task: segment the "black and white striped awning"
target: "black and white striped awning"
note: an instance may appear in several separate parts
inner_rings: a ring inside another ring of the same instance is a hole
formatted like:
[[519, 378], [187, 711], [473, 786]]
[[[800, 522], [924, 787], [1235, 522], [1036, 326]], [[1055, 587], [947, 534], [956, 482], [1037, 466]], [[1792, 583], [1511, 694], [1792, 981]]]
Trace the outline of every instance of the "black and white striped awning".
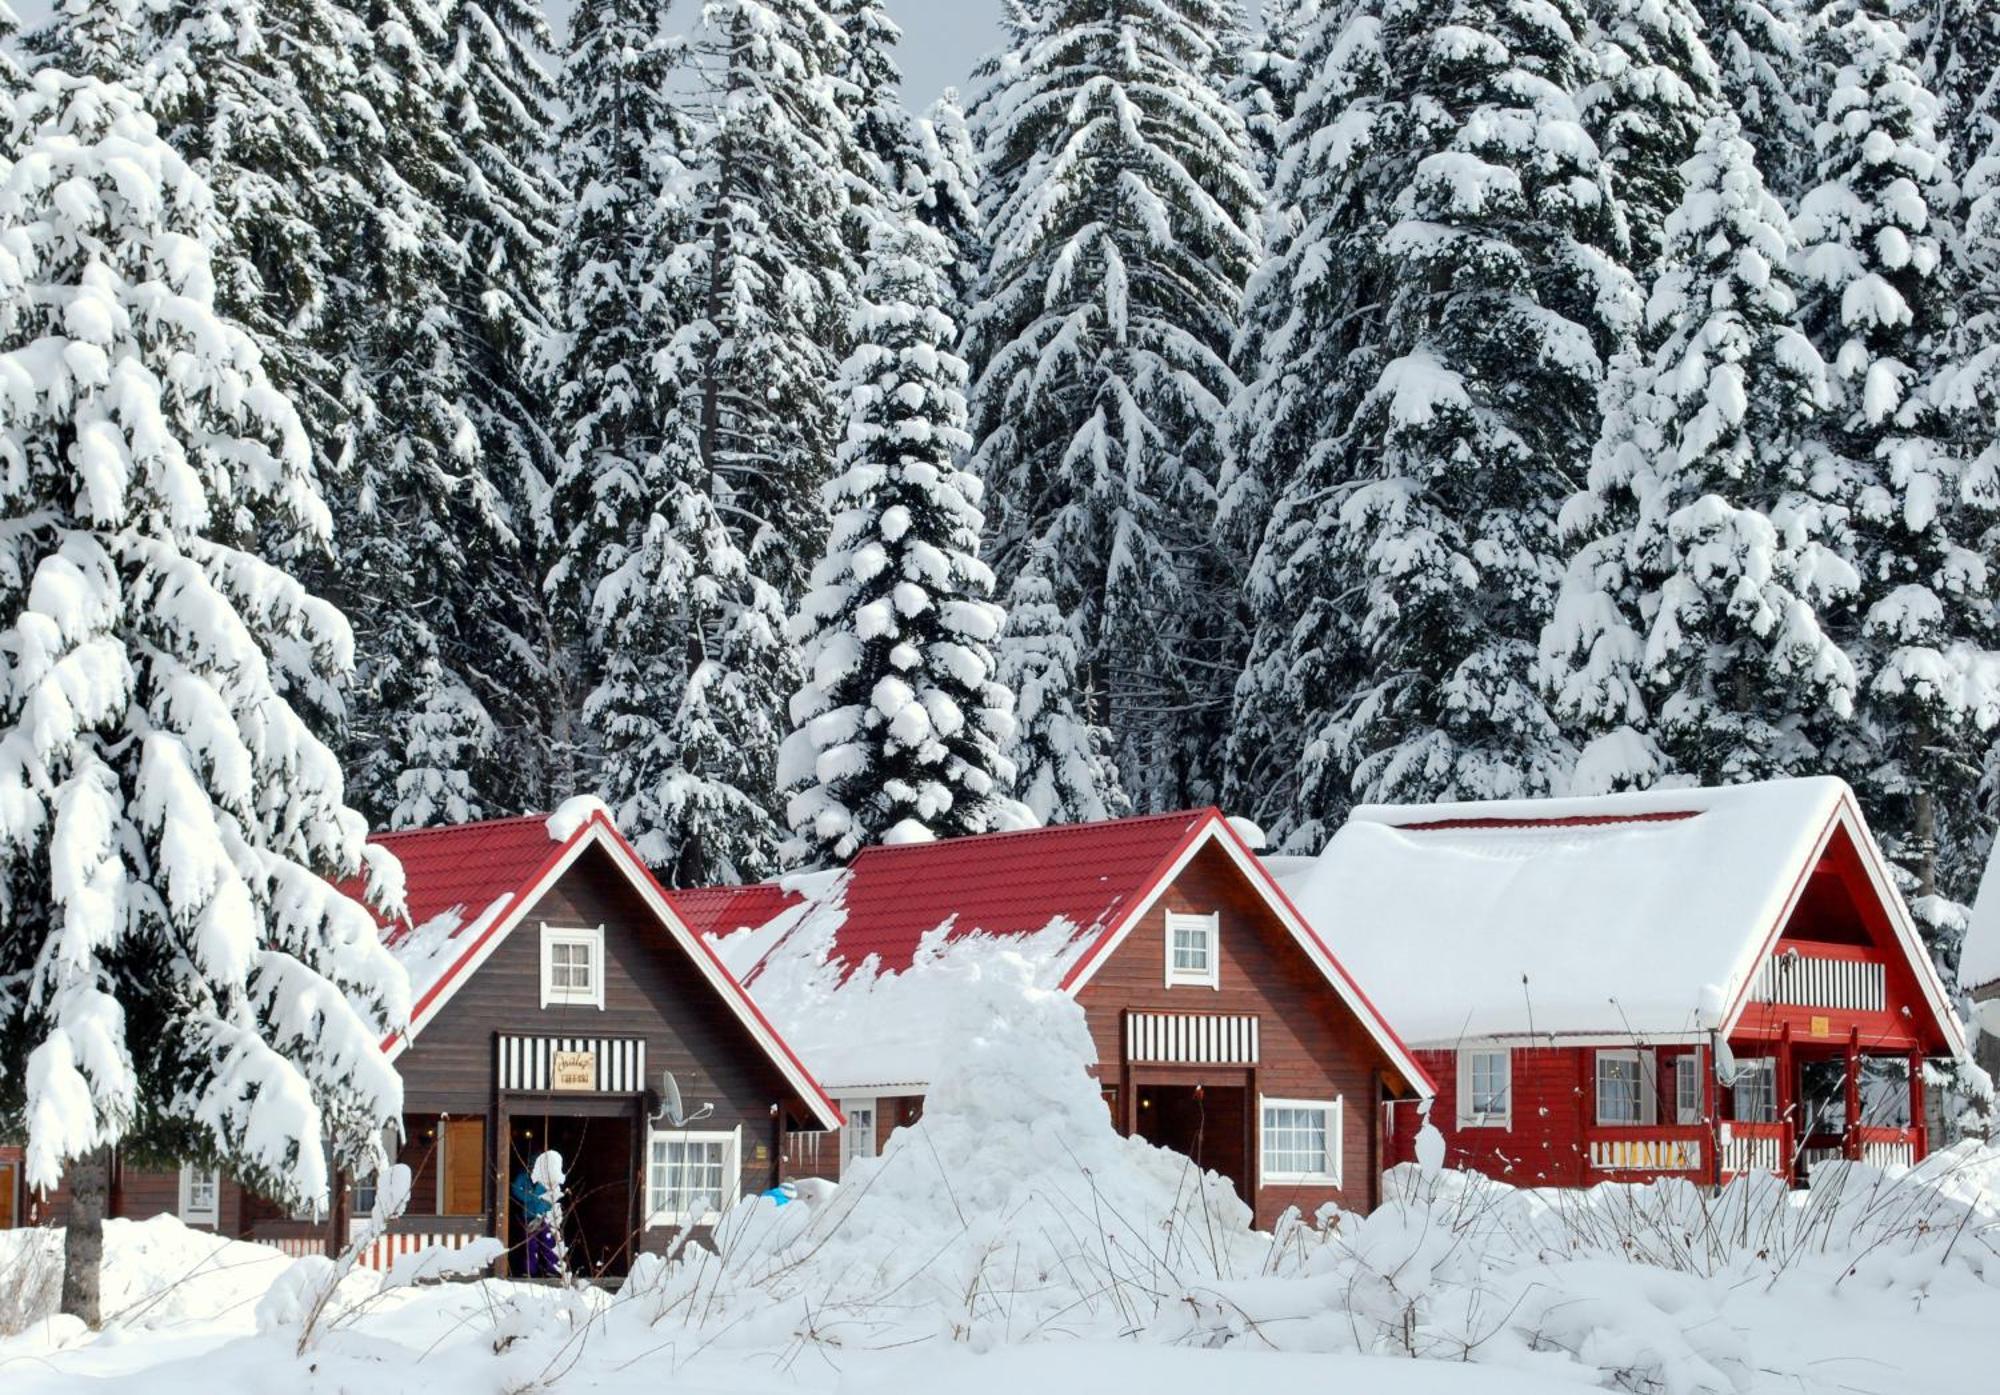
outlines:
[[498, 1039], [498, 1087], [503, 1090], [545, 1092], [638, 1093], [646, 1087], [645, 1041], [635, 1038], [609, 1037], [551, 1037], [501, 1034]]
[[1258, 1019], [1255, 1015], [1183, 1014], [1131, 1012], [1126, 1015], [1125, 1043], [1127, 1062], [1187, 1064], [1257, 1065], [1259, 1042]]

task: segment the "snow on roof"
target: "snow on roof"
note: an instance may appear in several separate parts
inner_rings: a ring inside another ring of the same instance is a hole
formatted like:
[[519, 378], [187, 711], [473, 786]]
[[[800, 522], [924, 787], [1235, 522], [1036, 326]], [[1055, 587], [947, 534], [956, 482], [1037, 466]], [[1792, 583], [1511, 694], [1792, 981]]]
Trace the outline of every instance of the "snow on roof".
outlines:
[[1144, 897], [1154, 875], [1213, 814], [1194, 811], [865, 849], [846, 870], [788, 878], [780, 883], [671, 892], [684, 918], [703, 933], [822, 1080], [836, 1092], [899, 1086], [922, 1090], [943, 1041], [958, 1030], [967, 996], [998, 971], [1048, 989], [1059, 987], [1084, 955]]
[[[1979, 886], [1962, 946], [1959, 970], [1959, 985], [1970, 994], [1992, 996], [2000, 992], [2000, 839], [1996, 839]], [[1992, 1026], [2000, 1030], [2000, 1018]]]
[[1285, 878], [1286, 890], [1407, 1041], [1435, 1046], [1470, 1038], [1524, 1034], [1680, 1036], [1710, 1028], [1731, 1007], [1836, 811], [1852, 797], [1837, 778], [1809, 778], [1705, 789], [1670, 789], [1591, 798], [1360, 808], [1310, 868]]

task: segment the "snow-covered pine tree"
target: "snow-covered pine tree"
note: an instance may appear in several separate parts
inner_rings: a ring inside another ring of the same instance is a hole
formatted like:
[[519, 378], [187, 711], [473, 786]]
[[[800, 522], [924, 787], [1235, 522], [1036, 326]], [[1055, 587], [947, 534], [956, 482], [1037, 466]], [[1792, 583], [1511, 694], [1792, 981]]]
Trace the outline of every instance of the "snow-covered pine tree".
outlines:
[[1221, 415], [1238, 384], [1226, 362], [1245, 280], [1256, 255], [1260, 197], [1239, 118], [1224, 98], [1215, 35], [1226, 31], [1232, 8], [1213, 0], [1046, 0], [1016, 37], [1014, 57], [996, 66], [1007, 90], [982, 100], [981, 148], [995, 181], [982, 205], [993, 250], [982, 301], [968, 325], [977, 467], [988, 488], [995, 568], [1009, 586], [1036, 554], [1106, 707], [1122, 768], [1145, 775], [1138, 802], [1151, 809], [1213, 798], [1237, 644], [1232, 622], [1237, 584], [1211, 537]]
[[1566, 504], [1562, 523], [1576, 544], [1553, 618], [1542, 634], [1543, 660], [1555, 710], [1585, 746], [1571, 783], [1578, 793], [1644, 786], [1670, 774], [1718, 784], [1815, 771], [1823, 763], [1814, 735], [1824, 713], [1842, 719], [1853, 711], [1856, 670], [1830, 633], [1830, 619], [1859, 580], [1840, 554], [1843, 509], [1813, 492], [1825, 483], [1808, 447], [1813, 426], [1830, 399], [1825, 366], [1793, 322], [1798, 305], [1787, 267], [1797, 247], [1786, 212], [1766, 189], [1734, 113], [1711, 117], [1685, 170], [1686, 195], [1664, 226], [1664, 261], [1646, 312], [1655, 352], [1620, 356], [1587, 486]]
[[1375, 122], [1385, 114], [1388, 77], [1374, 0], [1342, 0], [1323, 9], [1302, 42], [1300, 68], [1309, 75], [1285, 132], [1273, 195], [1271, 252], [1251, 279], [1236, 359], [1247, 386], [1232, 408], [1220, 516], [1221, 534], [1252, 558], [1243, 595], [1252, 630], [1249, 652], [1237, 684], [1227, 764], [1226, 806], [1253, 817], [1276, 841], [1291, 835], [1298, 794], [1298, 758], [1324, 717], [1358, 680], [1346, 660], [1356, 651], [1348, 607], [1324, 568], [1334, 559], [1325, 539], [1340, 525], [1325, 503], [1347, 466], [1338, 444], [1381, 364], [1372, 356], [1383, 269], [1376, 251], [1390, 211], [1380, 191], [1361, 179]]
[[1599, 72], [1580, 97], [1585, 119], [1600, 150], [1631, 241], [1633, 268], [1646, 272], [1660, 257], [1666, 220], [1680, 203], [1683, 167], [1692, 155], [1706, 119], [1721, 106], [1721, 75], [1705, 43], [1694, 0], [1589, 0], [1592, 45]]
[[546, 653], [546, 628], [508, 460], [488, 460], [481, 438], [480, 365], [470, 362], [456, 295], [479, 278], [467, 265], [468, 242], [446, 213], [465, 169], [451, 108], [462, 92], [438, 62], [452, 16], [424, 0], [370, 0], [363, 11], [370, 38], [360, 95], [369, 118], [349, 124], [337, 156], [368, 192], [368, 204], [337, 250], [329, 321], [338, 331], [327, 352], [339, 368], [352, 419], [347, 437], [333, 448], [328, 490], [335, 517], [335, 554], [313, 580], [355, 618], [359, 682], [344, 751], [354, 799], [370, 816], [402, 828], [545, 806], [538, 692], [520, 677]]
[[977, 159], [956, 90], [948, 88], [916, 123], [918, 166], [915, 185], [917, 217], [944, 236], [952, 255], [945, 272], [949, 292], [943, 308], [961, 330], [972, 307], [987, 260], [987, 249], [978, 202], [979, 172]]
[[1306, 40], [1320, 11], [1330, 0], [1261, 0], [1256, 24], [1245, 28], [1241, 47], [1233, 55], [1228, 94], [1244, 123], [1258, 177], [1267, 190], [1273, 188], [1285, 124], [1291, 120], [1299, 90], [1313, 75], [1301, 62]]
[[1017, 577], [1009, 593], [1006, 628], [999, 641], [997, 676], [1000, 686], [1016, 696], [1016, 735], [1007, 753], [1015, 768], [1015, 794], [1041, 824], [1086, 822], [1121, 817], [1131, 811], [1131, 802], [1120, 784], [1111, 734], [1097, 719], [1097, 695], [1085, 685], [1077, 641], [1040, 566], [1033, 563]]
[[991, 598], [992, 574], [980, 559], [979, 479], [957, 463], [971, 445], [965, 430], [965, 364], [950, 350], [957, 331], [943, 310], [951, 248], [906, 205], [877, 221], [854, 324], [854, 346], [842, 369], [846, 429], [838, 459], [840, 472], [824, 491], [832, 529], [810, 591], [791, 622], [806, 677], [791, 705], [793, 728], [782, 750], [778, 783], [789, 791], [790, 861], [817, 864], [846, 861], [871, 843], [920, 841], [1032, 824], [1032, 818], [1008, 796], [1014, 773], [1002, 750], [1014, 739], [1013, 697], [995, 681], [992, 649], [1005, 617]]
[[61, 0], [49, 6], [50, 18], [26, 36], [25, 48], [31, 56], [31, 66], [47, 65], [69, 73], [129, 84], [137, 91], [148, 50], [149, 0]]
[[[573, 17], [563, 79], [568, 117], [561, 143], [566, 202], [557, 273], [565, 349], [556, 396], [562, 451], [549, 526], [557, 541], [547, 594], [581, 639], [583, 765], [644, 858], [677, 886], [761, 876], [773, 867], [777, 689], [790, 675], [782, 649], [783, 613], [774, 595], [753, 582], [716, 509], [698, 445], [699, 393], [692, 369], [669, 344], [673, 323], [698, 324], [701, 288], [674, 276], [666, 252], [697, 240], [699, 210], [680, 197], [692, 181], [674, 155], [695, 148], [687, 117], [670, 96], [673, 60], [660, 0], [588, 0]], [[745, 701], [746, 682], [761, 696]]]
[[268, 376], [295, 402], [315, 448], [338, 446], [349, 414], [332, 348], [341, 336], [328, 322], [330, 280], [344, 236], [365, 217], [369, 193], [338, 154], [360, 78], [366, 34], [352, 9], [336, 0], [172, 0], [154, 13], [143, 82], [146, 101], [170, 146], [203, 171], [217, 206], [222, 240], [216, 251], [217, 301], [223, 312], [249, 329], [263, 346]]
[[1331, 523], [1307, 541], [1319, 552], [1290, 603], [1296, 616], [1335, 606], [1347, 612], [1348, 656], [1358, 679], [1333, 709], [1309, 714], [1319, 727], [1304, 750], [1291, 838], [1310, 845], [1357, 799], [1407, 801], [1528, 795], [1561, 787], [1573, 755], [1535, 684], [1536, 639], [1562, 574], [1555, 513], [1591, 454], [1604, 363], [1637, 318], [1637, 294], [1622, 264], [1615, 204], [1572, 97], [1592, 70], [1576, 3], [1521, 7], [1480, 0], [1417, 0], [1384, 7], [1379, 32], [1388, 81], [1382, 109], [1334, 187], [1392, 222], [1361, 254], [1374, 261], [1375, 288], [1354, 312], [1372, 317], [1366, 390], [1338, 427], [1318, 509]]
[[[685, 44], [686, 80], [696, 91], [691, 148], [676, 152], [691, 178], [671, 194], [692, 211], [690, 238], [666, 256], [669, 300], [691, 308], [675, 372], [691, 372], [700, 403], [698, 446], [707, 470], [721, 481], [716, 502], [752, 573], [770, 583], [788, 608], [802, 595], [825, 533], [818, 491], [831, 475], [837, 413], [831, 397], [853, 294], [853, 264], [842, 231], [848, 203], [848, 173], [857, 166], [832, 70], [843, 54], [842, 34], [817, 0], [709, 0]], [[789, 685], [773, 696], [772, 720], [782, 726]]]
[[881, 0], [826, 0], [827, 8], [839, 31], [839, 50], [835, 72], [835, 99], [849, 130], [850, 179], [848, 232], [858, 265], [865, 261], [876, 220], [897, 218], [901, 202], [918, 173], [917, 133], [900, 97], [901, 74], [893, 54], [902, 34]]
[[1811, 179], [1813, 113], [1814, 71], [1806, 56], [1805, 23], [1800, 0], [1693, 0], [1704, 23], [1707, 45], [1720, 71], [1725, 106], [1738, 114], [1770, 191], [1790, 208]]
[[1841, 731], [1832, 759], [1860, 792], [1876, 832], [1909, 879], [1905, 889], [1943, 967], [1953, 965], [1959, 911], [1945, 899], [1964, 890], [1939, 884], [1938, 846], [1968, 836], [1983, 739], [2000, 717], [1989, 537], [2000, 498], [1991, 455], [1972, 460], [1953, 438], [1936, 395], [1950, 314], [1945, 254], [1955, 241], [1951, 223], [1953, 187], [1932, 96], [1912, 64], [1893, 0], [1844, 0], [1818, 27], [1838, 66], [1817, 133], [1818, 183], [1801, 201], [1798, 216], [1804, 325], [1833, 369], [1841, 395], [1824, 433], [1853, 513], [1853, 559], [1862, 579], [1855, 627], [1841, 638], [1860, 670], [1858, 721]]
[[344, 805], [340, 766], [287, 701], [287, 692], [338, 690], [352, 653], [341, 615], [249, 549], [270, 525], [323, 545], [329, 525], [298, 416], [264, 376], [254, 339], [216, 314], [208, 250], [218, 232], [205, 188], [123, 89], [45, 69], [11, 99], [13, 124], [0, 171], [0, 375], [10, 386], [0, 445], [0, 541], [0, 827], [0, 1111], [25, 1129], [27, 1184], [48, 1189], [75, 1163], [67, 1307], [96, 1320], [92, 1233], [103, 1211], [107, 1147], [124, 1141], [222, 1159], [233, 1174], [275, 1198], [324, 1203], [330, 1183], [320, 1139], [353, 1162], [401, 1112], [401, 1086], [378, 1043], [409, 1011], [406, 978], [380, 945], [372, 916], [330, 880], [367, 871], [375, 893], [394, 894], [395, 868], [365, 851], [363, 820]]
[[2000, 136], [2000, 8], [1986, 0], [1914, 0], [1906, 19], [1921, 57], [1920, 72], [1940, 103], [1939, 128], [1957, 171], [1969, 171]]

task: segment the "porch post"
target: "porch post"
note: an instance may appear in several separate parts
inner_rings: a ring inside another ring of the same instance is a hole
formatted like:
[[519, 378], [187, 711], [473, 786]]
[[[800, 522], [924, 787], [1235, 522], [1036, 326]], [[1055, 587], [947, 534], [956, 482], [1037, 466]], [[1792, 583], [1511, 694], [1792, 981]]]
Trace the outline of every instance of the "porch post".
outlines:
[[1858, 1027], [1851, 1029], [1846, 1049], [1844, 1155], [1848, 1160], [1859, 1160], [1861, 1156], [1860, 1135], [1861, 1099], [1859, 1073], [1861, 1061], [1858, 1044]]
[[1780, 1176], [1790, 1185], [1796, 1185], [1796, 1141], [1797, 1125], [1792, 1072], [1791, 1026], [1788, 1021], [1781, 1028], [1775, 1072], [1776, 1099], [1780, 1124]]
[[1912, 1139], [1912, 1162], [1922, 1161], [1928, 1155], [1925, 1090], [1923, 1078], [1924, 1058], [1920, 1049], [1912, 1048], [1909, 1058], [1910, 1123]]
[[[1707, 1132], [1706, 1146], [1708, 1155], [1706, 1161], [1707, 1180], [1712, 1187], [1720, 1187], [1722, 1180], [1718, 1082], [1716, 1078], [1716, 1064], [1720, 1054], [1712, 1047], [1698, 1047], [1697, 1052], [1703, 1083], [1703, 1119]], [[1711, 1040], [1716, 1039], [1718, 1034], [1711, 1034]]]

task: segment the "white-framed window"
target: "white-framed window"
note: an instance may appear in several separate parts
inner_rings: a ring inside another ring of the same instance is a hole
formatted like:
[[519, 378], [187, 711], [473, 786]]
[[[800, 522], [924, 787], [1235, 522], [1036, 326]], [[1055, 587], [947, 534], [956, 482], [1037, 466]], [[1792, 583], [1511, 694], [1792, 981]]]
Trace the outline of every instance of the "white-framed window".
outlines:
[[1193, 914], [1167, 912], [1165, 920], [1166, 985], [1219, 987], [1219, 913]]
[[841, 1133], [841, 1164], [843, 1179], [851, 1162], [876, 1156], [877, 1125], [876, 1102], [874, 1098], [853, 1098], [840, 1100], [841, 1111], [846, 1121]]
[[216, 1168], [184, 1163], [179, 1170], [179, 1219], [187, 1224], [216, 1225], [219, 1221], [220, 1177]]
[[1735, 1119], [1740, 1122], [1755, 1123], [1776, 1123], [1778, 1118], [1775, 1059], [1766, 1058], [1737, 1059], [1737, 1071], [1732, 1087]]
[[1598, 1050], [1596, 1054], [1596, 1122], [1601, 1125], [1648, 1124], [1658, 1122], [1653, 1053], [1649, 1050]]
[[1698, 1050], [1683, 1053], [1675, 1058], [1675, 1121], [1681, 1125], [1692, 1125], [1702, 1122], [1705, 1101], [1703, 1083], [1703, 1053]]
[[604, 936], [602, 927], [588, 928], [555, 927], [544, 924], [541, 931], [541, 1005], [545, 1008], [552, 1006], [581, 1006], [604, 1007]]
[[647, 1167], [647, 1206], [649, 1226], [711, 1225], [738, 1200], [740, 1186], [739, 1131], [692, 1131], [671, 1130], [649, 1132]]
[[1260, 1176], [1264, 1182], [1313, 1182], [1340, 1186], [1343, 1102], [1265, 1098], [1261, 1100]]
[[1468, 1048], [1459, 1052], [1457, 1089], [1458, 1095], [1457, 1122], [1460, 1127], [1508, 1127], [1511, 1119], [1511, 1053], [1503, 1049]]

